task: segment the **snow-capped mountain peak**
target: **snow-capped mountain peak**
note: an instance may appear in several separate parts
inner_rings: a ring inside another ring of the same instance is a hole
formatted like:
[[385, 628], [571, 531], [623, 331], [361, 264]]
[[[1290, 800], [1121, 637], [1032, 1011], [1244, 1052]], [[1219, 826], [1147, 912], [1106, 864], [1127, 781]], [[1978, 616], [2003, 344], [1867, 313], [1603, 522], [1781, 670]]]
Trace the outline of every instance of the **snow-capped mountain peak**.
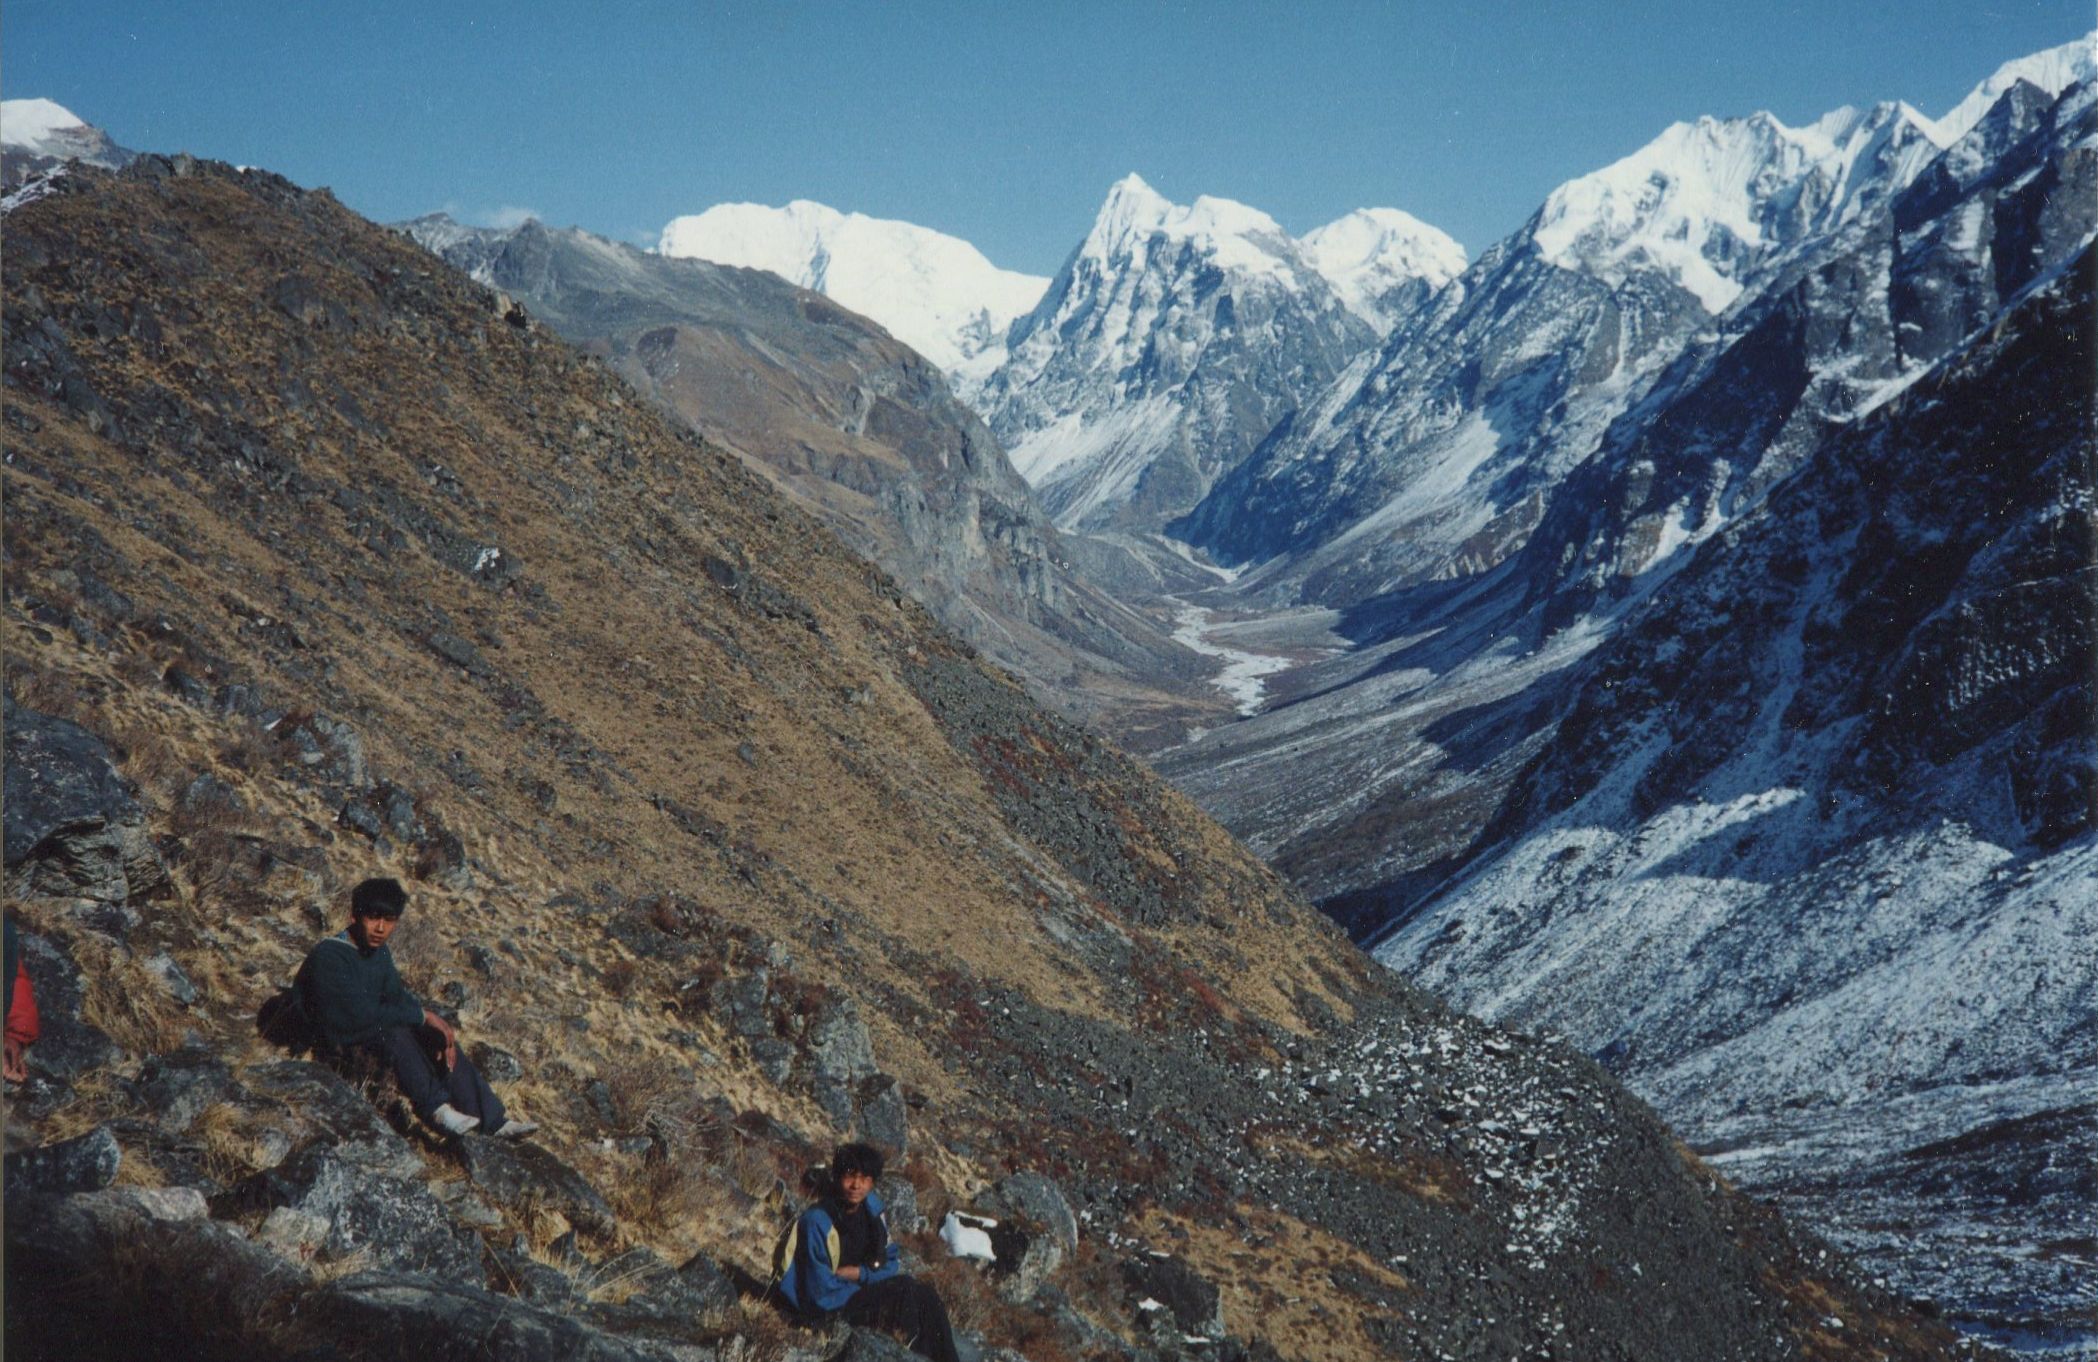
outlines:
[[1766, 111], [1728, 120], [1709, 117], [1674, 124], [1648, 145], [1612, 165], [1562, 185], [1550, 195], [1532, 225], [1531, 237], [1545, 260], [1617, 283], [1637, 268], [1657, 268], [1696, 297], [1709, 313], [1721, 312], [1741, 295], [1746, 274], [1786, 248], [1850, 219], [1862, 205], [1861, 195], [1890, 193], [1904, 186], [1943, 145], [1938, 127], [1905, 104], [1882, 103], [1864, 111], [1842, 107], [1801, 128], [1791, 128]]
[[0, 100], [0, 144], [37, 154], [66, 155], [66, 150], [94, 131], [85, 121], [54, 101], [40, 98]]
[[770, 271], [872, 318], [938, 366], [950, 370], [1001, 345], [1008, 325], [1035, 306], [1049, 280], [998, 268], [968, 242], [915, 224], [843, 212], [809, 200], [796, 200], [781, 208], [751, 203], [720, 204], [697, 215], [679, 216], [663, 228], [657, 249], [660, 254]]
[[[128, 164], [136, 154], [112, 141], [104, 131], [86, 122], [63, 106], [46, 98], [0, 100], [0, 153], [4, 153], [4, 170], [0, 170], [0, 186], [11, 196], [33, 181], [41, 181], [71, 162], [83, 162], [114, 170]], [[25, 191], [32, 197], [43, 191], [32, 187]], [[10, 196], [10, 205], [18, 201]]]
[[2058, 96], [2071, 85], [2098, 76], [2098, 29], [2062, 45], [2007, 62], [1960, 101], [1958, 105], [1936, 121], [1935, 128], [1940, 145], [1948, 146], [1972, 129], [2005, 92], [2022, 80], [2040, 88], [2049, 96]]
[[1091, 227], [1034, 310], [1011, 329], [1007, 361], [977, 386], [964, 385], [1054, 515], [1066, 526], [1132, 525], [1152, 528], [1195, 503], [1212, 482], [1377, 336], [1349, 308], [1298, 242], [1266, 213], [1234, 200], [1208, 195], [1177, 205], [1132, 173], [1111, 186]]
[[1363, 207], [1306, 234], [1299, 243], [1315, 267], [1327, 278], [1348, 308], [1382, 333], [1388, 332], [1394, 319], [1388, 299], [1414, 281], [1421, 281], [1429, 291], [1438, 288], [1463, 272], [1469, 260], [1463, 247], [1445, 233], [1398, 209]]
[[1220, 268], [1262, 275], [1292, 275], [1304, 265], [1290, 236], [1266, 213], [1234, 200], [1205, 195], [1185, 206], [1172, 203], [1133, 172], [1112, 186], [1077, 256], [1082, 259], [1140, 268], [1156, 245], [1188, 244], [1212, 257]]
[[1132, 172], [1111, 186], [1082, 249], [1103, 255], [1115, 243], [1137, 234], [1162, 226], [1175, 210], [1175, 205], [1157, 192], [1139, 175]]

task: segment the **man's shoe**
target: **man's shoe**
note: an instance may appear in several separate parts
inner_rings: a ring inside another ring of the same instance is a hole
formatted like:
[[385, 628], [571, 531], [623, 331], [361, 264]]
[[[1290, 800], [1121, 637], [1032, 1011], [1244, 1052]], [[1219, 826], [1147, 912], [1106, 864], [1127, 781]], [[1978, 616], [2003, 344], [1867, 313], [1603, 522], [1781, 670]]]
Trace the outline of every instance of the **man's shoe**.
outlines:
[[513, 1118], [507, 1120], [493, 1132], [497, 1138], [510, 1139], [521, 1139], [535, 1132], [540, 1128], [537, 1122]]
[[477, 1129], [481, 1123], [478, 1119], [467, 1115], [448, 1104], [441, 1104], [430, 1113], [429, 1121], [452, 1135], [463, 1135]]

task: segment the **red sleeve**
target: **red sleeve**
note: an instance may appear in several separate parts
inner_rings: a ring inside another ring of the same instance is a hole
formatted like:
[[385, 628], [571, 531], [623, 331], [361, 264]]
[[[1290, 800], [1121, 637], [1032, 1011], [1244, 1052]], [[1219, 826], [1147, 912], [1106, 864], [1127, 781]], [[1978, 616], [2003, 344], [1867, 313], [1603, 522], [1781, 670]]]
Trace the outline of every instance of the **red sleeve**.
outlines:
[[40, 1034], [40, 1018], [25, 963], [18, 962], [12, 1003], [5, 1021], [5, 1037], [26, 1046], [33, 1043]]

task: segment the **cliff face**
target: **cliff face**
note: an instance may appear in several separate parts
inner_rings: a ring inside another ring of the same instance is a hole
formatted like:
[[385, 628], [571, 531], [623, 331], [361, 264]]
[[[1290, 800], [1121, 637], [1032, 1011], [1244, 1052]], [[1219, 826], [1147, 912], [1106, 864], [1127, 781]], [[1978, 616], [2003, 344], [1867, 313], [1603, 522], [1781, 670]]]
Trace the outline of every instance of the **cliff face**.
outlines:
[[[1023, 1233], [987, 1277], [905, 1229], [971, 1335], [1032, 1357], [1540, 1355], [1643, 1358], [1932, 1357], [1944, 1342], [1688, 1158], [1646, 1109], [1586, 1059], [1455, 1016], [1380, 972], [1238, 844], [1129, 758], [1036, 706], [738, 459], [675, 428], [602, 365], [405, 240], [271, 176], [147, 157], [120, 177], [80, 170], [8, 219], [6, 344], [9, 873], [50, 1024], [8, 1128], [15, 1143], [83, 1142], [10, 1164], [8, 1345], [25, 1356], [134, 1357], [147, 1340], [198, 1357], [446, 1353], [655, 1358], [829, 1355], [841, 1339], [786, 1329], [752, 1293], [793, 1171], [850, 1131], [898, 1153], [891, 1195], [907, 1228], [954, 1206], [1000, 1207]], [[394, 1129], [362, 1092], [254, 1038], [255, 1014], [368, 873], [400, 875], [416, 900], [398, 948], [413, 987], [454, 1012], [507, 1097], [546, 1128], [524, 1153]], [[92, 806], [17, 833], [13, 766], [28, 752], [42, 792], [101, 791]], [[65, 1294], [86, 1273], [98, 1280], [97, 1311]]]

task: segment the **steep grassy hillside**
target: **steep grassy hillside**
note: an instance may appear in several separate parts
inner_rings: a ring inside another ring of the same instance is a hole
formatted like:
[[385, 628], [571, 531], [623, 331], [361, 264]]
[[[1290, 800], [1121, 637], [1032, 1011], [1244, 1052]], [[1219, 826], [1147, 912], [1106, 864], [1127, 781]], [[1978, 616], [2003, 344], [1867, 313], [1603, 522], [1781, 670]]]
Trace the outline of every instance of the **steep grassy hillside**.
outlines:
[[[1584, 1058], [1455, 1017], [1383, 975], [1243, 848], [1126, 756], [1041, 710], [734, 458], [675, 430], [611, 374], [409, 243], [273, 176], [148, 157], [120, 176], [81, 171], [7, 219], [6, 622], [13, 760], [106, 745], [133, 793], [19, 838], [11, 777], [8, 874], [52, 1026], [8, 1128], [15, 1144], [89, 1134], [79, 1176], [10, 1164], [8, 1344], [18, 1356], [137, 1356], [145, 1327], [191, 1356], [404, 1355], [411, 1326], [447, 1356], [744, 1357], [830, 1349], [720, 1285], [762, 1265], [784, 1179], [848, 1129], [898, 1148], [900, 1210], [1000, 1202], [1032, 1237], [1016, 1271], [983, 1278], [912, 1233], [968, 1331], [1034, 1359], [1177, 1356], [1928, 1357], [1944, 1342], [1688, 1158], [1644, 1107]], [[402, 876], [416, 897], [400, 950], [412, 986], [452, 1010], [515, 1105], [547, 1124], [527, 1163], [386, 1128], [338, 1080], [255, 1039], [254, 1014], [341, 911], [347, 885], [372, 872]], [[78, 1309], [83, 1273], [109, 1310]]]

